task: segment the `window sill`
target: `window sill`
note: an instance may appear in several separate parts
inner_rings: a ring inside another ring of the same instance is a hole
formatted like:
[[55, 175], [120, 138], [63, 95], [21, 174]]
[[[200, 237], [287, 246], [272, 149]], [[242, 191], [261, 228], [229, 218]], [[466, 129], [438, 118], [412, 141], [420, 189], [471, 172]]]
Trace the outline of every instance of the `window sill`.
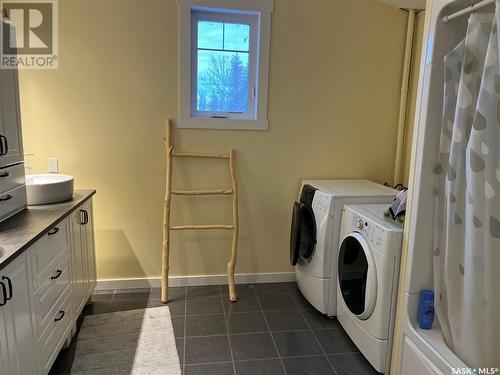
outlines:
[[180, 118], [178, 122], [178, 128], [208, 129], [227, 130], [268, 130], [268, 120], [248, 120], [236, 119], [214, 118], [195, 118], [192, 117], [188, 118]]

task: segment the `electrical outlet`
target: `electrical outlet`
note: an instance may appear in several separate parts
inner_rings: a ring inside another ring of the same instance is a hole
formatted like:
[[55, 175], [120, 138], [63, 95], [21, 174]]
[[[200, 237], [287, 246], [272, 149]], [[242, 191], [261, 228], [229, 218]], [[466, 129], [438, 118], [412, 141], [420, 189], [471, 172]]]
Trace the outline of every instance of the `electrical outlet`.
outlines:
[[58, 159], [56, 158], [48, 158], [48, 172], [51, 173], [59, 173], [58, 163]]

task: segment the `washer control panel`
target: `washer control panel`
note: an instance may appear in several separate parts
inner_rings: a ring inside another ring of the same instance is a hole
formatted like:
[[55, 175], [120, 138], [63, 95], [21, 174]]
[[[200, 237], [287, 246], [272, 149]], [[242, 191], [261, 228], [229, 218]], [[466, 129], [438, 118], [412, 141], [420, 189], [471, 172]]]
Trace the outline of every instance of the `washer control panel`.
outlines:
[[381, 227], [371, 221], [367, 220], [361, 216], [357, 214], [353, 213], [351, 221], [353, 228], [364, 236], [369, 243], [376, 248], [382, 247], [385, 230]]
[[322, 192], [318, 190], [318, 191], [315, 192], [314, 198], [312, 204], [312, 208], [315, 213], [327, 214], [330, 208], [332, 195]]
[[342, 209], [341, 233], [341, 237], [349, 235], [349, 233], [356, 232], [362, 235], [364, 239], [370, 246], [372, 250], [376, 250], [386, 256], [399, 256], [401, 251], [402, 246], [403, 228], [388, 221], [383, 216], [386, 208], [385, 204], [361, 205], [344, 205]]

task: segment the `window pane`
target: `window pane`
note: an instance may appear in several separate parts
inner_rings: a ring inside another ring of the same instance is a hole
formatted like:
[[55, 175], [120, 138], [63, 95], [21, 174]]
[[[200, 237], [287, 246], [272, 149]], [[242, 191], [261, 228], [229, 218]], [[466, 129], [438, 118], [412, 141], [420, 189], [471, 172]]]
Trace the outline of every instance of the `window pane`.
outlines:
[[222, 112], [231, 112], [244, 113], [248, 112], [248, 53], [245, 52], [241, 53], [218, 51], [212, 51], [198, 50], [198, 57], [197, 104], [197, 111]]
[[224, 25], [223, 23], [206, 21], [198, 21], [198, 48], [219, 49], [223, 49], [223, 42], [224, 38], [223, 33], [224, 33], [223, 29]]
[[224, 23], [225, 30], [224, 41], [224, 50], [233, 50], [249, 52], [250, 26], [245, 24], [236, 24]]

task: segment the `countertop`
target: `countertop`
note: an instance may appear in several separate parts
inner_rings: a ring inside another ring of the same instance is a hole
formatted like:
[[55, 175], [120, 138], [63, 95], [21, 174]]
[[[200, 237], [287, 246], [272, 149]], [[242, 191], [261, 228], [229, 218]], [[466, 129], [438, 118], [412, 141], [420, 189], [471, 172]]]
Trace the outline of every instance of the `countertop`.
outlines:
[[52, 204], [32, 206], [8, 219], [0, 224], [0, 270], [8, 264], [40, 238], [55, 225], [66, 217], [96, 193], [96, 190], [76, 190], [73, 195], [72, 199], [63, 202]]

